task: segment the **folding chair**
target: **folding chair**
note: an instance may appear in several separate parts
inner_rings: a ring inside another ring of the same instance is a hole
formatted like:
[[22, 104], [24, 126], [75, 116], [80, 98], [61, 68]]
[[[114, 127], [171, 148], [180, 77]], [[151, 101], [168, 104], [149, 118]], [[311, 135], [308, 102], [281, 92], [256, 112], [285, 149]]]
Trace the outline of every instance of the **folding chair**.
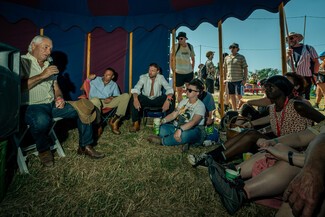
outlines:
[[162, 107], [144, 107], [142, 110], [142, 121], [145, 127], [147, 123], [147, 118], [150, 117], [155, 118], [153, 117], [157, 117], [161, 118], [166, 116], [166, 112], [162, 112]]
[[[36, 149], [36, 144], [28, 145], [30, 146], [24, 147], [23, 148], [22, 143], [30, 127], [31, 126], [27, 125], [24, 130], [21, 131], [13, 135], [13, 140], [15, 144], [18, 149], [17, 156], [17, 162], [21, 173], [29, 173], [29, 172], [26, 161], [29, 154], [33, 154], [38, 157], [38, 152]], [[52, 149], [50, 150], [56, 150], [56, 151], [60, 157], [64, 157], [66, 156], [54, 130], [55, 124], [56, 126], [57, 121], [61, 120], [62, 118], [58, 117], [60, 118], [55, 118], [53, 119], [53, 123], [49, 132], [49, 134], [52, 140], [53, 140], [53, 144], [50, 148]]]

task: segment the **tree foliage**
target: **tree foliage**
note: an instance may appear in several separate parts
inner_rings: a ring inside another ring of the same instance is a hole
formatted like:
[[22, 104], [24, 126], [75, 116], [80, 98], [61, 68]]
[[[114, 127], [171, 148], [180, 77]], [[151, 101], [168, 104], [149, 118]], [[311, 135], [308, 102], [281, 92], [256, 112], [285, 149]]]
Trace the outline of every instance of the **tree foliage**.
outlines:
[[276, 69], [268, 68], [264, 68], [266, 69], [262, 69], [258, 71], [257, 70], [259, 80], [260, 80], [271, 77], [272, 76], [281, 74], [280, 70]]

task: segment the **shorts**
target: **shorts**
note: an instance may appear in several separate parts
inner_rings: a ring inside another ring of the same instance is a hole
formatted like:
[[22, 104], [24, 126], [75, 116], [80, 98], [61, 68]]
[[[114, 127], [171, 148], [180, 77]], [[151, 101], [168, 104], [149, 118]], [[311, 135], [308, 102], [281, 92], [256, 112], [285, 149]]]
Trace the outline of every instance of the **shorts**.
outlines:
[[243, 95], [242, 90], [242, 81], [238, 81], [236, 82], [227, 82], [228, 84], [228, 88], [229, 94], [232, 94]]
[[182, 87], [185, 83], [189, 83], [194, 77], [194, 73], [192, 72], [188, 74], [180, 74], [176, 73], [176, 87]]

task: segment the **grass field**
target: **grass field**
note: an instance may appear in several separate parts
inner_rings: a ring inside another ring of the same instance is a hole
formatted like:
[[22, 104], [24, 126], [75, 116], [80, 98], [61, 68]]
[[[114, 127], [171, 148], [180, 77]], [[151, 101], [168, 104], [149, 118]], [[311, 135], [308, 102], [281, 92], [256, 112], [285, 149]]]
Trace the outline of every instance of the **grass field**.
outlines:
[[[55, 157], [55, 165], [52, 169], [41, 168], [38, 157], [30, 156], [29, 163], [30, 175], [16, 174], [4, 199], [0, 204], [0, 216], [107, 216], [139, 216], [143, 217], [160, 216], [215, 216], [219, 217], [228, 216], [213, 188], [206, 169], [193, 169], [186, 159], [187, 154], [181, 153], [180, 147], [163, 147], [150, 144], [146, 141], [146, 137], [152, 133], [152, 128], [141, 126], [142, 130], [135, 134], [127, 132], [131, 121], [125, 121], [121, 128], [122, 134], [119, 136], [115, 135], [106, 127], [102, 136], [99, 140], [96, 149], [105, 153], [106, 157], [100, 160], [93, 160], [76, 154], [78, 143], [78, 134], [76, 129], [70, 130], [67, 138], [61, 142], [67, 156], [62, 158]], [[252, 203], [248, 203], [233, 216], [248, 217], [256, 216], [270, 217], [274, 215], [275, 210]], [[214, 147], [191, 148], [188, 153], [199, 153], [213, 149]], [[59, 129], [66, 125], [58, 125]]]

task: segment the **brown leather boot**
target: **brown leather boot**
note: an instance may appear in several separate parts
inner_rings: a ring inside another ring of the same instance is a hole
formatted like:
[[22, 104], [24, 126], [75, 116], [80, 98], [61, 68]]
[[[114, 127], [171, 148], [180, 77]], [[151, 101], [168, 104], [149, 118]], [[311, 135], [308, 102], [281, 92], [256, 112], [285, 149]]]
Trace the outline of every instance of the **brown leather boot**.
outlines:
[[120, 135], [121, 133], [122, 132], [118, 129], [120, 128], [119, 124], [121, 119], [119, 119], [121, 118], [117, 116], [117, 117], [113, 123], [111, 125], [111, 121], [110, 123], [112, 130], [113, 133], [117, 135]]
[[93, 159], [97, 159], [104, 158], [105, 156], [104, 154], [97, 151], [92, 147], [92, 146], [88, 145], [84, 147], [79, 147], [77, 151], [77, 154], [82, 155], [86, 155]]
[[119, 120], [119, 116], [115, 114], [112, 118], [111, 117], [108, 124], [112, 127], [114, 123], [118, 118]]
[[47, 167], [51, 167], [54, 166], [54, 158], [52, 152], [49, 150], [39, 153], [39, 158], [43, 166]]
[[141, 122], [137, 121], [132, 124], [134, 125], [130, 127], [129, 131], [132, 132], [136, 132], [140, 130], [140, 123]]

